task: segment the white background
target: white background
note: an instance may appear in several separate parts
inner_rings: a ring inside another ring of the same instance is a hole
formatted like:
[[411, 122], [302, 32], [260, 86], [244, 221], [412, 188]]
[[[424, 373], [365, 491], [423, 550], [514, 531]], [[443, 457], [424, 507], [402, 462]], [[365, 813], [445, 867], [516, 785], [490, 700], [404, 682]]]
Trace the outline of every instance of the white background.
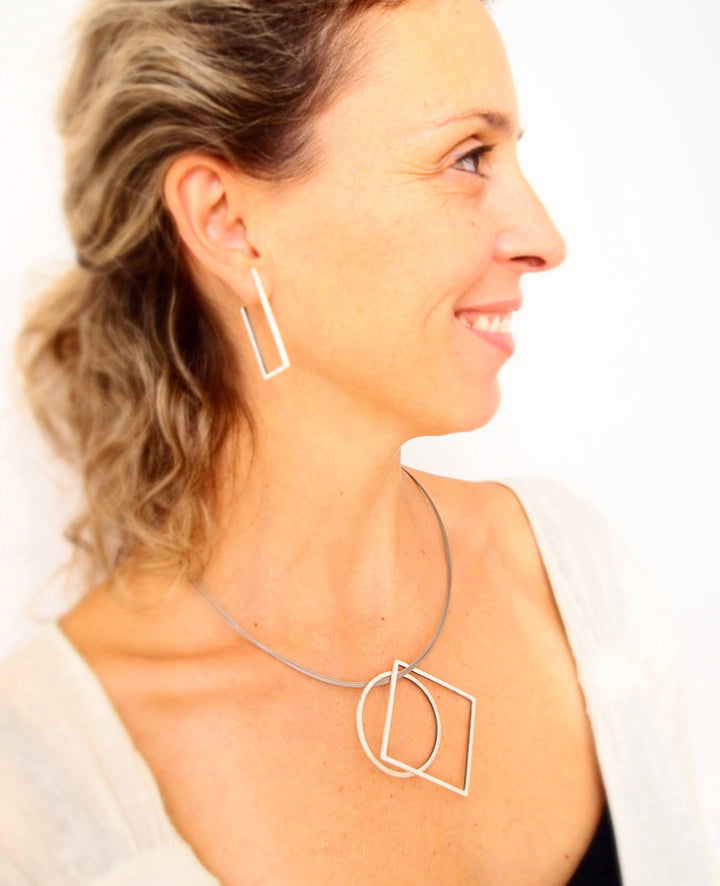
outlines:
[[[504, 405], [491, 427], [471, 434], [410, 443], [405, 456], [411, 464], [467, 478], [529, 473], [550, 476], [581, 492], [611, 519], [655, 580], [660, 600], [676, 624], [686, 674], [691, 733], [695, 747], [701, 796], [716, 840], [720, 844], [720, 658], [717, 639], [720, 628], [720, 472], [719, 468], [720, 294], [717, 279], [720, 254], [720, 130], [717, 119], [720, 55], [716, 51], [720, 27], [718, 0], [602, 0], [499, 0], [494, 13], [506, 40], [518, 83], [526, 135], [520, 151], [526, 170], [567, 239], [570, 252], [564, 268], [526, 281], [526, 306], [515, 321], [519, 351], [503, 373]], [[72, 484], [52, 485], [49, 464], [27, 421], [20, 418], [11, 370], [11, 352], [24, 301], [71, 256], [59, 213], [60, 161], [51, 115], [67, 45], [67, 27], [79, 5], [77, 0], [25, 0], [5, 6], [0, 37], [0, 89], [4, 133], [0, 149], [0, 526], [1, 548], [0, 652], [9, 650], [28, 634], [30, 621], [22, 612], [32, 598], [34, 611], [50, 612], [62, 583], [50, 578], [67, 553], [59, 536]]]

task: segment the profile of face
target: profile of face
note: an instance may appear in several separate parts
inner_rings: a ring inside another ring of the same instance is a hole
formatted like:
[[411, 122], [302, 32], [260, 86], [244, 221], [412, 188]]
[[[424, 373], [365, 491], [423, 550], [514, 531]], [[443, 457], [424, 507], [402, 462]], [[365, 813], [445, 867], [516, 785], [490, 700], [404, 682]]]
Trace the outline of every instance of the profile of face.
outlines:
[[516, 151], [520, 128], [516, 95], [504, 47], [493, 22], [480, 0], [412, 0], [393, 9], [372, 9], [362, 28], [365, 43], [358, 71], [316, 121], [313, 138], [318, 160], [311, 174], [298, 181], [264, 183], [245, 226], [290, 356], [293, 369], [271, 382], [314, 404], [332, 402], [338, 411], [346, 404], [391, 428], [400, 438], [467, 430], [488, 422], [499, 404], [497, 373], [512, 352], [511, 314], [521, 306], [520, 279], [524, 273], [551, 269], [564, 259], [564, 243], [519, 168]]

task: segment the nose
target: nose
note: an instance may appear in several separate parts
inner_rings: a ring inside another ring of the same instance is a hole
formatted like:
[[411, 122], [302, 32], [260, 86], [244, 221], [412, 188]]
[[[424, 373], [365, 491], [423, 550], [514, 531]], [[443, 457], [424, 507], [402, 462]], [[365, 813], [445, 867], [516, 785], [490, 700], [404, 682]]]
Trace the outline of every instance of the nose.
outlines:
[[511, 265], [520, 273], [545, 271], [557, 267], [564, 261], [567, 252], [565, 243], [543, 204], [522, 174], [518, 172], [518, 177], [513, 186], [502, 195], [501, 226], [496, 242], [495, 255], [497, 260]]

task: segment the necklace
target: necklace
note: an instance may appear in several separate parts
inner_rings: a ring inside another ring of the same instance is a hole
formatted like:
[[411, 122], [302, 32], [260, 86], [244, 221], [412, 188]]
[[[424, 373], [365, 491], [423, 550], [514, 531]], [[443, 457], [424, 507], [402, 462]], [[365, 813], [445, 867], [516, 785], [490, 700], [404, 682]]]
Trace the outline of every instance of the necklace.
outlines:
[[[423, 651], [409, 664], [396, 658], [391, 669], [381, 673], [369, 681], [358, 681], [335, 678], [312, 670], [279, 653], [252, 635], [236, 622], [200, 579], [194, 580], [193, 585], [206, 604], [240, 636], [278, 661], [306, 676], [334, 686], [362, 690], [356, 712], [356, 726], [359, 740], [364, 753], [376, 766], [389, 775], [403, 778], [419, 776], [464, 796], [468, 796], [474, 731], [475, 697], [417, 668], [434, 647], [444, 627], [449, 609], [452, 585], [452, 562], [448, 536], [440, 514], [430, 495], [413, 474], [402, 468], [423, 494], [430, 505], [437, 521], [443, 540], [447, 574], [445, 601], [439, 622], [431, 639]], [[420, 689], [431, 707], [435, 723], [435, 740], [429, 756], [421, 766], [415, 767], [391, 756], [388, 751], [397, 682], [404, 678]], [[469, 702], [469, 714], [463, 785], [459, 786], [433, 775], [427, 771], [436, 758], [441, 742], [441, 722], [437, 702], [426, 685], [426, 681], [457, 694]], [[366, 738], [363, 723], [364, 704], [373, 687], [389, 684], [389, 695], [379, 759], [371, 750]], [[395, 768], [390, 768], [386, 763], [392, 764]]]

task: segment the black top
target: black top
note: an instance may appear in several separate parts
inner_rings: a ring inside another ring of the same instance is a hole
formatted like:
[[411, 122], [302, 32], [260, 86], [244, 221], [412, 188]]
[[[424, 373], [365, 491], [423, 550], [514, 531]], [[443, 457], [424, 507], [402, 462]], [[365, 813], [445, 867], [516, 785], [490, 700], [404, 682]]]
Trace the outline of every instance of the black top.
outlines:
[[622, 886], [615, 841], [609, 809], [606, 804], [596, 832], [589, 846], [576, 871], [570, 880], [567, 886]]

